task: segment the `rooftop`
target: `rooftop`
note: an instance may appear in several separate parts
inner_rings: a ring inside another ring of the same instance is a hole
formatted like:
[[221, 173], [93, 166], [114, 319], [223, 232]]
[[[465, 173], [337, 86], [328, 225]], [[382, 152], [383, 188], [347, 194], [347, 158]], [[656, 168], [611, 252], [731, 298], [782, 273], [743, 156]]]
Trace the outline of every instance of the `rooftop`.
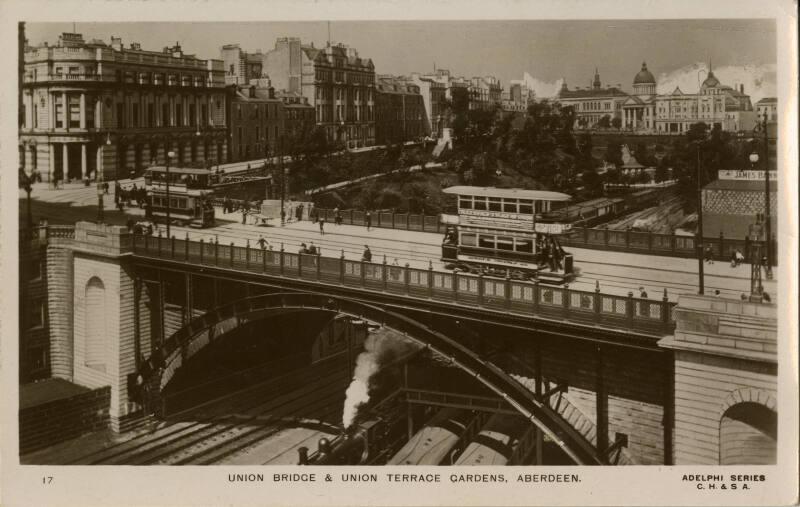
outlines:
[[569, 195], [557, 192], [537, 190], [513, 189], [505, 189], [493, 187], [461, 186], [454, 186], [443, 189], [443, 192], [449, 194], [493, 197], [536, 200], [545, 201], [566, 201], [572, 199]]

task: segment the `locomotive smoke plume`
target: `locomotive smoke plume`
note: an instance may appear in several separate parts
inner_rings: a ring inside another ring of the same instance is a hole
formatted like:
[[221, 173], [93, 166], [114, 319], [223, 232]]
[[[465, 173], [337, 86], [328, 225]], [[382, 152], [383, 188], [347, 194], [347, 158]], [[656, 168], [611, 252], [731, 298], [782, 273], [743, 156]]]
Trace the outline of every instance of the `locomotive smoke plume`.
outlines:
[[383, 366], [419, 347], [415, 343], [404, 340], [397, 335], [383, 328], [377, 331], [369, 334], [364, 342], [364, 350], [357, 358], [352, 381], [346, 391], [346, 398], [344, 404], [342, 423], [345, 429], [349, 428], [353, 423], [358, 412], [359, 407], [369, 401], [371, 384], [373, 377]]

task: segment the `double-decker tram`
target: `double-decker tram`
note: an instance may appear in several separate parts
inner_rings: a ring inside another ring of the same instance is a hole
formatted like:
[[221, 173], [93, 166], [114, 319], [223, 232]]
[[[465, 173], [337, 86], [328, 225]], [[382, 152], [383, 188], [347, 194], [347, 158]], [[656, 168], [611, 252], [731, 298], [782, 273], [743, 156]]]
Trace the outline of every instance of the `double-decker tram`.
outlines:
[[[214, 210], [211, 200], [214, 185], [218, 183], [218, 175], [207, 169], [200, 169], [173, 167], [168, 170], [162, 166], [155, 166], [147, 169], [145, 173], [145, 185], [148, 203], [147, 212], [150, 220], [166, 222], [168, 209], [171, 221], [193, 227], [208, 227], [214, 225]], [[169, 198], [167, 198], [167, 188], [169, 184]]]
[[571, 196], [562, 193], [547, 191], [467, 186], [455, 186], [444, 189], [445, 193], [457, 195], [458, 215], [442, 215], [441, 219], [446, 226], [446, 232], [442, 247], [442, 260], [448, 268], [491, 276], [531, 279], [536, 278], [546, 282], [563, 283], [573, 277], [573, 258], [559, 245], [558, 236], [569, 232], [571, 225], [546, 219], [554, 202], [566, 202]]

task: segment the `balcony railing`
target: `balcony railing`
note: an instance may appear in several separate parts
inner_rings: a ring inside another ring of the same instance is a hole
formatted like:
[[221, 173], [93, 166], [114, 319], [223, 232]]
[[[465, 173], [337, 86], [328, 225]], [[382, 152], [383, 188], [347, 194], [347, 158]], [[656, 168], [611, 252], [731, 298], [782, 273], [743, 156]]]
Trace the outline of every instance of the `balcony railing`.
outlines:
[[351, 260], [340, 257], [291, 253], [282, 250], [271, 250], [184, 239], [136, 235], [133, 239], [133, 252], [136, 256], [168, 260], [331, 285], [350, 287], [360, 290], [375, 291], [414, 298], [489, 309], [513, 314], [546, 317], [602, 327], [640, 331], [647, 334], [660, 335], [672, 332], [674, 328], [674, 304], [666, 300], [646, 299], [601, 293], [599, 289], [591, 292], [544, 284], [537, 281], [523, 281], [427, 269]]

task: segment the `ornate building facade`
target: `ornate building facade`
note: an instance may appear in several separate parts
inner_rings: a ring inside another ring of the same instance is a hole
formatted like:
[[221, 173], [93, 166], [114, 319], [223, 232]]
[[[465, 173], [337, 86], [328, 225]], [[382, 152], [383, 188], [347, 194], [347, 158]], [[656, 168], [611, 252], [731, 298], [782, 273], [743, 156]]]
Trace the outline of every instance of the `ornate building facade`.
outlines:
[[750, 130], [755, 124], [755, 113], [749, 96], [745, 94], [743, 84], [737, 89], [721, 83], [711, 69], [697, 93], [686, 93], [678, 88], [667, 94], [656, 94], [657, 80], [643, 61], [640, 71], [633, 77], [633, 93], [624, 92], [619, 85], [615, 87], [602, 87], [597, 70], [591, 87], [584, 89], [569, 90], [564, 82], [558, 96], [560, 104], [574, 107], [576, 118], [576, 128], [596, 128], [605, 116], [612, 120], [620, 117], [620, 129], [628, 131], [671, 134], [681, 134], [687, 131], [692, 124], [701, 122], [729, 131]]
[[573, 107], [575, 114], [577, 127], [588, 128], [598, 127], [604, 117], [608, 118], [609, 122], [615, 118], [622, 118], [622, 105], [628, 98], [628, 94], [621, 90], [620, 86], [603, 88], [597, 68], [591, 86], [585, 89], [578, 88], [570, 91], [565, 80], [557, 97], [562, 106]]
[[227, 148], [224, 73], [221, 61], [200, 59], [184, 53], [180, 45], [165, 48], [160, 52], [142, 50], [137, 42], [124, 49], [121, 39], [112, 37], [110, 45], [99, 40], [85, 41], [81, 34], [63, 33], [57, 45], [26, 48], [23, 81], [23, 124], [20, 131], [20, 164], [28, 172], [35, 170], [45, 181], [102, 177], [108, 180], [139, 173], [149, 164], [163, 164], [167, 153], [174, 150], [177, 165], [188, 161], [216, 163], [224, 160]]

